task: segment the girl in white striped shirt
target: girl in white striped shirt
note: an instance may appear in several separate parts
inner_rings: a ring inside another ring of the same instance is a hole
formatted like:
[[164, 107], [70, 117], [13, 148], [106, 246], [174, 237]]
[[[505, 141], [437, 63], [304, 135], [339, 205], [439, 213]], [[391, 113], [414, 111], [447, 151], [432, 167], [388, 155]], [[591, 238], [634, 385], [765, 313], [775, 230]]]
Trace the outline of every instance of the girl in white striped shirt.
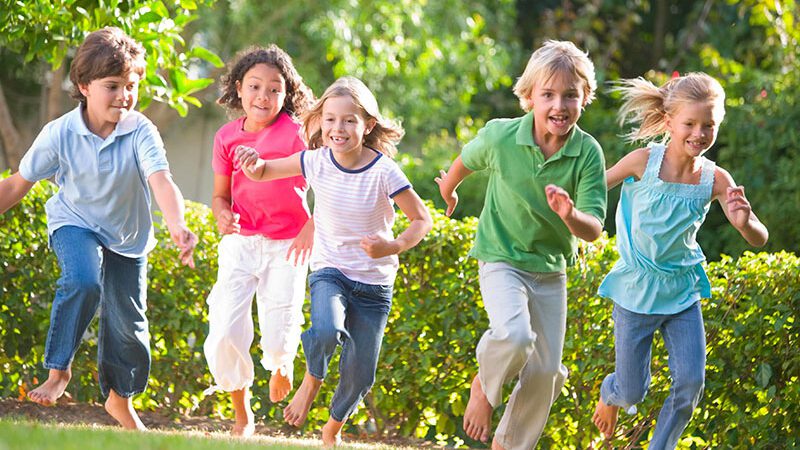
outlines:
[[[307, 363], [307, 370], [300, 388], [284, 412], [285, 421], [294, 426], [302, 425], [326, 374], [328, 365], [337, 345], [341, 345], [340, 380], [330, 406], [330, 418], [322, 430], [323, 445], [329, 446], [340, 443], [341, 429], [373, 384], [381, 342], [392, 300], [392, 289], [398, 265], [398, 254], [418, 244], [431, 228], [432, 220], [426, 207], [395, 162], [391, 159], [404, 132], [400, 125], [384, 118], [380, 113], [375, 97], [361, 81], [352, 77], [342, 77], [330, 86], [311, 110], [301, 116], [306, 140], [314, 150], [297, 153], [285, 158], [267, 161], [259, 159], [255, 149], [240, 147], [236, 154], [246, 175], [254, 180], [268, 180], [303, 175], [315, 193], [314, 212], [315, 232], [309, 281], [311, 296], [311, 328], [302, 333], [302, 341]], [[394, 202], [410, 220], [408, 228], [395, 238], [392, 232], [394, 217]]]

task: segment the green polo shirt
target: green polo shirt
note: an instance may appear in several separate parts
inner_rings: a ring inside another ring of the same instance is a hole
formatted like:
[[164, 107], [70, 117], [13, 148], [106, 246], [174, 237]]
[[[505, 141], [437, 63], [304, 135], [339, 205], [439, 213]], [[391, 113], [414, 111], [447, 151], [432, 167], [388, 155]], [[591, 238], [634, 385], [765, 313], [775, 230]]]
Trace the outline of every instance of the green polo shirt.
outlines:
[[546, 199], [545, 185], [556, 184], [568, 192], [578, 210], [596, 217], [603, 224], [606, 212], [607, 194], [604, 157], [601, 146], [593, 137], [575, 126], [563, 148], [546, 160], [533, 139], [533, 113], [518, 118], [492, 120], [463, 148], [461, 156], [465, 166], [472, 171], [486, 170], [490, 172], [484, 207], [480, 216], [476, 237], [470, 255], [485, 262], [505, 262], [522, 270], [533, 272], [561, 272], [576, 259], [577, 241], [557, 214], [550, 209]]

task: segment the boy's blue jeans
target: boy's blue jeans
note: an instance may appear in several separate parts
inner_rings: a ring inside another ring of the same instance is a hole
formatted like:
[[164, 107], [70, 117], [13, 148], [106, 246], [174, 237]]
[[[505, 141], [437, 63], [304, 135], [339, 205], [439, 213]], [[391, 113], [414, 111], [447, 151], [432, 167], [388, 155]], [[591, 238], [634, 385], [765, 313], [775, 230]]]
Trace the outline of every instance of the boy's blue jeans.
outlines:
[[342, 346], [339, 367], [339, 383], [335, 391], [330, 408], [330, 417], [339, 422], [345, 422], [353, 412], [374, 383], [376, 368], [382, 340], [392, 302], [393, 287], [389, 285], [371, 285], [350, 280], [335, 268], [323, 268], [312, 273], [309, 277], [311, 301], [311, 327], [302, 334], [302, 342], [309, 374], [320, 380], [325, 379], [329, 363], [338, 344]]
[[627, 410], [644, 399], [650, 383], [651, 348], [655, 331], [659, 330], [663, 336], [668, 355], [668, 361], [672, 383], [669, 394], [660, 411], [649, 447], [649, 450], [674, 449], [703, 393], [706, 356], [706, 346], [704, 328], [700, 304], [696, 302], [684, 311], [670, 315], [640, 314], [627, 310], [616, 304], [613, 311], [616, 361], [615, 372], [605, 378], [601, 387], [601, 397], [606, 404], [617, 406]]
[[61, 271], [53, 304], [45, 351], [44, 367], [48, 369], [67, 370], [70, 366], [84, 333], [99, 307], [98, 362], [99, 380], [103, 395], [107, 396], [111, 388], [123, 398], [143, 392], [146, 387], [150, 368], [150, 358], [148, 322], [145, 316], [146, 306], [146, 279], [147, 257], [130, 258], [119, 255], [106, 249], [91, 230], [73, 226], [65, 226], [56, 230], [51, 237], [51, 244], [56, 254]]

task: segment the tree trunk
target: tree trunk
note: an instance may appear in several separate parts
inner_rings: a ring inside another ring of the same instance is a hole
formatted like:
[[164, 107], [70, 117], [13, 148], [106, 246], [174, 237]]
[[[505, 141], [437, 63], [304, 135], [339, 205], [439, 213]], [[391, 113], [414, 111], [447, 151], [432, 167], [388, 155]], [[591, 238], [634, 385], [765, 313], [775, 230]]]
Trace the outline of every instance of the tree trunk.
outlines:
[[6, 165], [12, 172], [17, 171], [22, 157], [21, 141], [22, 141], [20, 133], [14, 124], [11, 116], [1, 83], [0, 84], [0, 139], [2, 139], [2, 155]]
[[63, 93], [62, 85], [64, 80], [66, 63], [62, 63], [58, 69], [50, 72], [50, 77], [48, 85], [46, 108], [44, 119], [44, 123], [47, 123], [61, 116], [63, 113], [62, 109]]
[[656, 6], [656, 12], [654, 28], [654, 41], [651, 65], [653, 67], [659, 67], [659, 62], [663, 55], [666, 29], [667, 16], [669, 12], [668, 2], [665, 0], [658, 0]]

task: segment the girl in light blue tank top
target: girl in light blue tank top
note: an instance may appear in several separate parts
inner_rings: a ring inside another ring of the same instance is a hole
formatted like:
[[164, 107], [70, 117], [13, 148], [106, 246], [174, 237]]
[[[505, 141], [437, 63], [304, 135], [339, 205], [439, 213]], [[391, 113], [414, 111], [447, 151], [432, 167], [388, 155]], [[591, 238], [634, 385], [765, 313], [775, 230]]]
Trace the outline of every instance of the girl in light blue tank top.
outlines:
[[763, 246], [769, 234], [752, 211], [741, 186], [736, 186], [730, 174], [702, 156], [714, 143], [719, 125], [724, 116], [724, 92], [717, 81], [705, 74], [695, 73], [673, 79], [659, 88], [642, 79], [624, 80], [617, 88], [625, 100], [619, 114], [622, 119], [641, 125], [627, 136], [631, 141], [667, 137], [667, 144], [652, 144], [629, 153], [606, 173], [609, 189], [623, 182], [616, 218], [619, 259], [601, 284], [599, 294], [614, 301], [615, 371], [604, 378], [593, 421], [608, 439], [613, 439], [619, 407], [634, 413], [636, 404], [643, 400], [649, 387], [651, 350], [655, 332], [660, 331], [669, 355], [669, 366], [672, 383], [669, 396], [662, 407], [648, 449], [674, 449], [702, 396], [705, 376], [705, 334], [699, 299], [711, 297], [710, 283], [703, 267], [705, 257], [695, 238], [713, 200], [719, 200], [729, 221], [752, 246]]

